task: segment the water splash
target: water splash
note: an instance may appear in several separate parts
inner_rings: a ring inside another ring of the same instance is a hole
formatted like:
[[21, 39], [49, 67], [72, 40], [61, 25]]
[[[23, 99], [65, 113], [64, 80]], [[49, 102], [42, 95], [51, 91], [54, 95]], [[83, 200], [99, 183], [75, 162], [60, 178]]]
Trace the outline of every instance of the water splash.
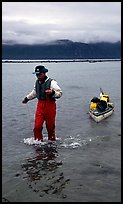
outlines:
[[41, 145], [39, 144], [43, 145], [47, 143], [45, 142], [44, 142], [36, 140], [32, 137], [30, 138], [24, 138], [23, 140], [25, 144], [30, 145]]
[[29, 137], [31, 138], [24, 138], [23, 141], [25, 144], [30, 145], [41, 146], [49, 144], [55, 144], [57, 143], [55, 142], [60, 139], [56, 138], [56, 141], [52, 141], [48, 140], [47, 137], [44, 137], [44, 141], [39, 141], [38, 139], [36, 140], [35, 141], [34, 137]]
[[75, 136], [67, 136], [67, 138], [56, 138], [56, 141], [52, 141], [46, 140], [48, 139], [44, 137], [44, 141], [43, 142], [41, 141], [35, 140], [33, 137], [29, 138], [25, 138], [24, 137], [23, 142], [28, 145], [43, 146], [50, 144], [56, 144], [60, 146], [60, 147], [69, 148], [73, 148], [71, 149], [82, 147], [80, 146], [86, 145], [92, 141], [92, 138], [88, 137], [85, 138], [81, 135], [79, 134]]
[[85, 138], [87, 139], [82, 138], [82, 137], [79, 133], [78, 135], [74, 136], [76, 137], [70, 136], [64, 139], [64, 142], [63, 140], [60, 146], [62, 147], [69, 148], [75, 149], [73, 148], [78, 148], [84, 145], [86, 145], [93, 140], [90, 138]]

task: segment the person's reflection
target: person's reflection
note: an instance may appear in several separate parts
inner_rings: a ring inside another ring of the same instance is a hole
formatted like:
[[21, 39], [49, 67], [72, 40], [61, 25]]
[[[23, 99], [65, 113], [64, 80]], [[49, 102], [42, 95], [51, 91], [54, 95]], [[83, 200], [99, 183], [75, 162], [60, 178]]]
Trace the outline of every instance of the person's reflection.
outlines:
[[57, 169], [62, 165], [62, 161], [59, 161], [58, 158], [57, 146], [52, 143], [52, 144], [39, 147], [34, 146], [35, 150], [36, 156], [32, 158], [28, 158], [24, 164], [22, 166], [23, 169], [25, 174], [24, 179], [27, 179], [28, 182], [27, 183], [29, 187], [30, 188], [34, 191], [32, 192], [38, 193], [40, 197], [42, 197], [48, 194], [56, 194], [61, 196], [64, 198], [66, 198], [66, 196], [63, 191], [63, 190], [70, 179], [65, 179], [62, 171]]
[[62, 163], [61, 161], [57, 161], [58, 154], [57, 150], [57, 146], [52, 144], [48, 145], [45, 145], [40, 147], [35, 146], [34, 149], [35, 147], [36, 156], [31, 158], [29, 158], [27, 159], [25, 164], [22, 165], [22, 167], [26, 173], [27, 176], [30, 181], [39, 180], [40, 180], [40, 178], [46, 174], [46, 171], [54, 171], [58, 166], [62, 165]]

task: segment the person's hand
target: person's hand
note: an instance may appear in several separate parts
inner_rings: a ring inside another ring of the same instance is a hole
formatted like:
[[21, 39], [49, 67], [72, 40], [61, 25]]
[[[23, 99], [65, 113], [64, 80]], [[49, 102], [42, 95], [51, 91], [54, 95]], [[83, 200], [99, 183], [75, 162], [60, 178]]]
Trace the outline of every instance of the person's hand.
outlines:
[[48, 89], [45, 91], [47, 95], [50, 95], [55, 93], [53, 90], [49, 89]]
[[26, 104], [29, 100], [26, 96], [22, 101], [22, 103]]

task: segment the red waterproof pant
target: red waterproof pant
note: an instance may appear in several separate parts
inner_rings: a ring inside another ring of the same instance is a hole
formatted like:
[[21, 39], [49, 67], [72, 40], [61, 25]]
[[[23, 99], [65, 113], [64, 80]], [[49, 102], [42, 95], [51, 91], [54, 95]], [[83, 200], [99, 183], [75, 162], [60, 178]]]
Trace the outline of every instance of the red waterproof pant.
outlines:
[[36, 112], [35, 116], [34, 131], [34, 138], [40, 140], [44, 141], [43, 140], [43, 136], [42, 134], [44, 120], [46, 122], [46, 126], [48, 134], [48, 140], [50, 140], [54, 141], [56, 139], [55, 136], [55, 125], [56, 109], [56, 104], [55, 100], [50, 100], [46, 99], [48, 100], [38, 100]]

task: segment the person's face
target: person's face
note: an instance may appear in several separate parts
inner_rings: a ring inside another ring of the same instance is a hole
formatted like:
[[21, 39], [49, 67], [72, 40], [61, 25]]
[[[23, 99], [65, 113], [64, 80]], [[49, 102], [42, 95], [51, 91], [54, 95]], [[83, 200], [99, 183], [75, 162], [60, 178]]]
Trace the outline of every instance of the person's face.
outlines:
[[41, 74], [36, 74], [36, 75], [39, 80], [43, 80], [46, 75], [46, 73], [39, 73]]

